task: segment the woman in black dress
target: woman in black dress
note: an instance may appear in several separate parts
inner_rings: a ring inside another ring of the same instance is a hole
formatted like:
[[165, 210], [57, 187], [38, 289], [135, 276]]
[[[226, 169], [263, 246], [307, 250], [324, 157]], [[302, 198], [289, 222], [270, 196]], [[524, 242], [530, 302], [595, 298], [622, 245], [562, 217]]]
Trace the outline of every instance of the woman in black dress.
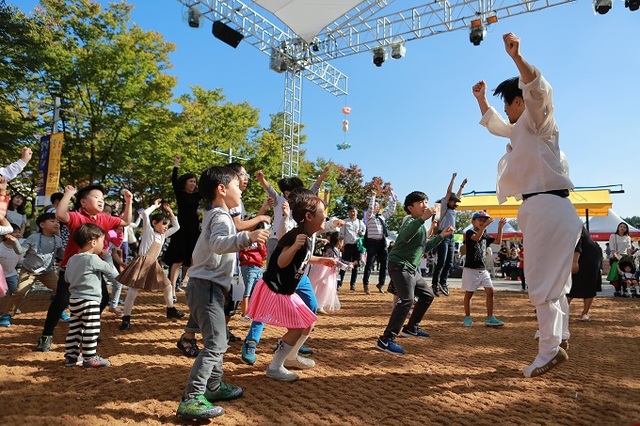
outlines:
[[177, 216], [180, 228], [171, 238], [170, 242], [163, 259], [166, 264], [171, 265], [169, 277], [173, 287], [173, 295], [175, 300], [176, 283], [180, 270], [183, 266], [188, 268], [191, 264], [193, 251], [200, 233], [199, 223], [198, 210], [202, 196], [196, 191], [197, 185], [196, 175], [189, 173], [184, 174], [178, 177], [178, 170], [181, 160], [181, 156], [176, 155], [174, 159], [174, 167], [172, 173], [172, 183], [177, 202], [178, 210]]
[[572, 271], [572, 288], [567, 296], [569, 304], [573, 298], [580, 298], [584, 300], [583, 310], [581, 314], [580, 321], [590, 321], [588, 313], [594, 298], [597, 292], [601, 291], [602, 275], [602, 251], [599, 245], [592, 240], [587, 230], [583, 227], [582, 233], [575, 250]]

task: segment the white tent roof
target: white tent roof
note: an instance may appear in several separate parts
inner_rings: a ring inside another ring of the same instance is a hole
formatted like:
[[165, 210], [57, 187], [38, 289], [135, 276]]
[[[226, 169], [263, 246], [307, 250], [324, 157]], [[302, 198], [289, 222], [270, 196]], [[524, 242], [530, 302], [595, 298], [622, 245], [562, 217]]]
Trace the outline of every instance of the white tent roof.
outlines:
[[[624, 222], [612, 209], [608, 209], [608, 216], [592, 217], [589, 218], [589, 232], [594, 240], [608, 240], [609, 236], [615, 232], [619, 223]], [[640, 235], [640, 230], [626, 223], [629, 228], [629, 233], [632, 234], [632, 237]]]
[[274, 14], [295, 33], [309, 44], [319, 32], [329, 24], [363, 1], [364, 0], [254, 0], [255, 3]]

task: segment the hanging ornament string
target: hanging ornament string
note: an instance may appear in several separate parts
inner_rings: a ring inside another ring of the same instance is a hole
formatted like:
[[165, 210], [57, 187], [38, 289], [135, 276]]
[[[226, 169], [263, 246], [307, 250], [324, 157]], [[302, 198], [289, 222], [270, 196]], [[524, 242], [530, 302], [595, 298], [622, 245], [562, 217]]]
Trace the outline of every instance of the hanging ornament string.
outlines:
[[345, 150], [350, 148], [352, 146], [346, 141], [347, 135], [349, 128], [349, 122], [347, 118], [351, 112], [351, 108], [345, 105], [341, 110], [344, 117], [342, 121], [343, 139], [343, 143], [337, 145], [338, 150]]

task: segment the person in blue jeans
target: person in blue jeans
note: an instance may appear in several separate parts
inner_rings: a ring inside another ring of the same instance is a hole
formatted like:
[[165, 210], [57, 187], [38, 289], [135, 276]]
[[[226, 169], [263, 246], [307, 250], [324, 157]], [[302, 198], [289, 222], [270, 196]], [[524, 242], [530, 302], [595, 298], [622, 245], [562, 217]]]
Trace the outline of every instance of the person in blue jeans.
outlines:
[[[256, 348], [260, 340], [264, 327], [264, 323], [252, 321], [249, 331], [242, 345], [241, 358], [244, 363], [252, 365], [256, 362]], [[315, 314], [318, 308], [318, 303], [310, 281], [306, 273], [300, 280], [295, 291], [300, 297], [307, 307]], [[294, 204], [295, 198], [299, 196], [310, 195], [315, 195], [312, 191], [302, 188], [295, 188], [289, 195], [289, 203], [284, 203], [283, 208], [283, 214], [284, 218], [278, 231], [278, 235], [283, 235], [287, 232], [286, 228], [292, 229], [295, 224], [289, 220], [290, 215], [289, 204]], [[336, 259], [312, 256], [309, 263], [323, 263], [331, 266], [335, 265]], [[314, 353], [311, 349], [303, 345], [298, 351], [298, 354], [302, 356], [309, 356]], [[315, 234], [312, 238], [312, 252], [315, 245]]]
[[[252, 365], [256, 362], [256, 349], [264, 329], [264, 323], [255, 321], [252, 321], [248, 334], [242, 346], [242, 351], [241, 358], [244, 363]], [[308, 308], [315, 314], [318, 308], [318, 303], [310, 281], [306, 273], [301, 279], [295, 291], [300, 297]], [[299, 349], [298, 354], [302, 356], [309, 356], [314, 353], [310, 348], [303, 346]]]
[[[447, 280], [451, 269], [453, 265], [455, 247], [453, 234], [446, 237], [442, 243], [437, 247], [437, 260], [432, 279], [432, 288], [435, 297], [439, 296], [440, 290], [445, 296], [449, 295]], [[456, 193], [452, 192], [454, 183], [457, 173], [453, 173], [450, 183], [447, 189], [446, 196], [440, 200], [441, 205], [438, 223], [438, 233], [451, 226], [455, 228], [456, 224], [456, 211], [457, 205], [461, 200], [462, 191], [468, 180], [464, 179]]]

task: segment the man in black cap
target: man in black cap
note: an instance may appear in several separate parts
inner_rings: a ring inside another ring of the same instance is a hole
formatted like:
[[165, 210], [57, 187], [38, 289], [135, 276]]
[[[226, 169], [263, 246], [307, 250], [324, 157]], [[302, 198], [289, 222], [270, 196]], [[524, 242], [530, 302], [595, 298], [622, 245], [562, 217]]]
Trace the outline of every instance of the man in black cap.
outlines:
[[[440, 291], [447, 297], [449, 293], [447, 282], [449, 272], [453, 265], [454, 251], [454, 236], [449, 234], [437, 248], [437, 263], [433, 273], [432, 284], [433, 291], [435, 296], [439, 296]], [[456, 221], [456, 213], [457, 203], [461, 201], [460, 199], [463, 189], [467, 182], [466, 178], [462, 182], [457, 193], [452, 192], [454, 183], [457, 173], [453, 173], [450, 183], [447, 189], [446, 196], [440, 200], [441, 205], [438, 223], [438, 233], [450, 226], [455, 229]]]

